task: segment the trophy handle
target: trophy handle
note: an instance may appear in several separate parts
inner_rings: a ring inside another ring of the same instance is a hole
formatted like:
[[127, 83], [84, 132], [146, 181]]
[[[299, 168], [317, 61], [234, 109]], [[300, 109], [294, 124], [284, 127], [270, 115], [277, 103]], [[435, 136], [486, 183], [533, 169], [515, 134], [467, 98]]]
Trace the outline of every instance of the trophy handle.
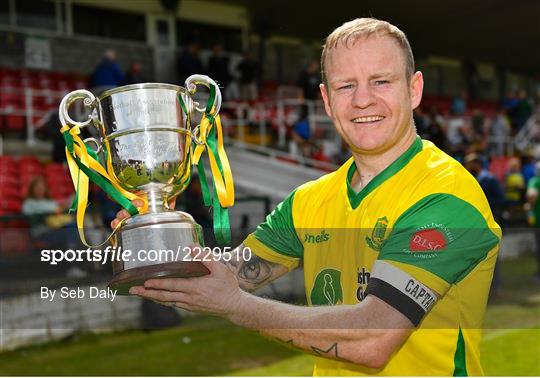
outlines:
[[[213, 109], [210, 113], [212, 116], [216, 116], [219, 112], [222, 102], [222, 98], [220, 90], [217, 84], [214, 80], [209, 77], [205, 75], [196, 74], [188, 77], [185, 82], [185, 87], [189, 92], [192, 96], [196, 91], [196, 85], [203, 85], [209, 88], [212, 86], [215, 88], [215, 101]], [[195, 110], [204, 113], [206, 109], [194, 106]]]
[[[99, 100], [90, 92], [86, 90], [80, 89], [71, 92], [64, 97], [61, 102], [59, 108], [59, 116], [62, 127], [68, 125], [72, 127], [76, 127], [83, 128], [92, 123], [100, 123], [100, 107]], [[84, 106], [92, 110], [86, 121], [81, 122], [73, 120], [70, 116], [68, 112], [69, 107], [77, 100], [83, 100]]]
[[[203, 85], [209, 88], [212, 86], [215, 88], [215, 98], [214, 105], [210, 113], [214, 117], [218, 114], [221, 107], [222, 100], [222, 96], [219, 87], [215, 81], [209, 77], [205, 75], [196, 74], [188, 77], [185, 82], [185, 88], [189, 91], [190, 97], [194, 95], [197, 89], [197, 85]], [[191, 134], [195, 143], [202, 146], [206, 143], [199, 138], [199, 132], [200, 124], [193, 129]], [[205, 113], [206, 109], [205, 107], [201, 108], [196, 105], [200, 105], [193, 101], [193, 108], [201, 113]]]
[[83, 140], [83, 141], [85, 144], [89, 142], [91, 142], [95, 144], [97, 148], [97, 149], [93, 151], [97, 154], [98, 154], [101, 152], [102, 148], [102, 143], [97, 139], [93, 137], [90, 137]]

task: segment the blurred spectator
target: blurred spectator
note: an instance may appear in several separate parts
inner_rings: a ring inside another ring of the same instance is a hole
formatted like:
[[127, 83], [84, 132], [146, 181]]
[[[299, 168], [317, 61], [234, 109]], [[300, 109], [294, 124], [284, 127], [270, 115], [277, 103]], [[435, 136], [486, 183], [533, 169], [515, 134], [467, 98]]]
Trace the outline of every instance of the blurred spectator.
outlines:
[[441, 115], [437, 112], [437, 108], [433, 107], [428, 117], [426, 122], [427, 126], [427, 133], [426, 138], [434, 143], [438, 147], [442, 149], [446, 149], [448, 143], [446, 134], [444, 130], [444, 120]]
[[502, 220], [502, 214], [505, 203], [505, 194], [501, 185], [497, 179], [487, 170], [484, 167], [484, 161], [482, 157], [475, 153], [470, 153], [464, 159], [464, 166], [477, 180], [482, 188], [491, 207], [495, 220], [500, 224]]
[[240, 75], [239, 81], [240, 83], [240, 95], [242, 99], [247, 100], [256, 100], [258, 97], [258, 92], [257, 83], [260, 77], [261, 72], [261, 68], [259, 62], [255, 61], [252, 56], [249, 50], [246, 50], [243, 55], [243, 59], [236, 67], [236, 71], [238, 71]]
[[22, 212], [24, 215], [51, 214], [59, 212], [61, 209], [60, 205], [55, 201], [50, 198], [47, 185], [45, 180], [42, 176], [37, 176], [29, 184], [27, 195], [22, 206]]
[[454, 137], [454, 143], [450, 146], [450, 151], [455, 158], [459, 161], [463, 161], [464, 156], [476, 148], [470, 148], [474, 141], [473, 134], [470, 126], [466, 124], [464, 119], [455, 118], [449, 121], [449, 126], [454, 125], [455, 136]]
[[307, 100], [314, 100], [318, 99], [320, 91], [319, 89], [319, 85], [321, 82], [321, 78], [319, 72], [319, 66], [317, 61], [311, 61], [301, 72], [298, 79], [297, 84], [302, 90], [303, 98]]
[[179, 58], [178, 69], [178, 77], [181, 83], [184, 83], [187, 78], [192, 75], [197, 74], [203, 74], [205, 70], [202, 61], [200, 57], [200, 45], [196, 42], [192, 42], [185, 48]]
[[[505, 196], [502, 187], [496, 178], [488, 171], [484, 167], [484, 161], [477, 153], [472, 153], [464, 157], [464, 167], [476, 178], [482, 189], [487, 199], [492, 211], [495, 220], [500, 226], [502, 221], [502, 215], [505, 203]], [[500, 287], [499, 263], [497, 261], [495, 268], [494, 274], [491, 286], [491, 293], [496, 294]]]
[[140, 63], [138, 62], [132, 62], [129, 69], [126, 74], [125, 79], [125, 85], [135, 84], [142, 83], [146, 82], [145, 78], [142, 75], [142, 68]]
[[476, 137], [480, 137], [484, 138], [486, 135], [486, 128], [485, 126], [486, 122], [484, 114], [479, 110], [474, 108], [472, 118], [472, 131], [474, 132], [475, 136]]
[[109, 89], [122, 85], [125, 80], [124, 74], [122, 72], [119, 65], [116, 60], [116, 52], [112, 49], [107, 49], [101, 62], [97, 66], [91, 75], [90, 80], [90, 85], [93, 89], [93, 92], [98, 95]]
[[535, 277], [536, 281], [540, 283], [540, 162], [537, 162], [535, 168], [535, 175], [529, 182], [527, 192], [527, 200], [529, 208], [529, 218], [530, 224], [535, 228], [536, 246], [537, 270]]
[[464, 115], [467, 109], [466, 102], [467, 95], [465, 91], [462, 90], [459, 95], [455, 96], [452, 101], [450, 110], [452, 114], [459, 115]]
[[506, 195], [507, 202], [511, 205], [521, 205], [525, 188], [525, 181], [523, 176], [521, 172], [521, 163], [518, 157], [514, 157], [509, 160], [508, 165], [508, 172], [505, 179]]
[[293, 141], [303, 157], [309, 157], [311, 154], [311, 141], [310, 139], [311, 135], [309, 119], [309, 113], [307, 105], [301, 105], [300, 110], [299, 119], [294, 126], [292, 136]]
[[47, 135], [51, 139], [53, 144], [52, 151], [52, 161], [56, 163], [66, 163], [65, 144], [64, 137], [60, 131], [61, 127], [58, 111], [53, 111], [49, 116], [46, 122], [45, 126]]
[[47, 185], [45, 179], [40, 176], [36, 176], [30, 183], [27, 194], [22, 206], [22, 213], [30, 217], [30, 222], [31, 226], [30, 233], [33, 238], [41, 241], [47, 244], [49, 248], [75, 248], [78, 244], [78, 237], [76, 233], [76, 226], [72, 215], [62, 214], [62, 212], [68, 209], [70, 201], [62, 204], [50, 198]]
[[531, 99], [527, 96], [527, 92], [524, 90], [520, 90], [517, 97], [518, 101], [515, 110], [514, 115], [516, 131], [519, 131], [525, 124], [529, 118], [532, 114], [533, 110], [533, 103]]
[[501, 104], [508, 114], [510, 114], [514, 109], [517, 105], [519, 101], [517, 97], [516, 96], [514, 91], [508, 91], [502, 100]]
[[524, 155], [522, 158], [522, 173], [524, 177], [525, 183], [527, 185], [531, 179], [535, 176], [535, 165], [532, 156], [528, 155]]
[[212, 50], [213, 52], [209, 59], [208, 64], [208, 70], [209, 76], [217, 82], [220, 88], [223, 96], [227, 91], [228, 86], [231, 79], [231, 75], [229, 71], [229, 57], [224, 54], [223, 50], [223, 46], [220, 44], [214, 44]]
[[462, 137], [460, 131], [465, 125], [464, 118], [456, 114], [452, 113], [451, 114], [447, 122], [447, 136], [449, 144], [452, 149], [456, 146], [460, 146], [463, 142]]
[[497, 109], [497, 113], [491, 122], [488, 129], [488, 137], [491, 143], [491, 148], [490, 152], [498, 156], [504, 156], [505, 143], [506, 139], [510, 134], [511, 130], [510, 124], [506, 115], [506, 111], [505, 107], [501, 105]]

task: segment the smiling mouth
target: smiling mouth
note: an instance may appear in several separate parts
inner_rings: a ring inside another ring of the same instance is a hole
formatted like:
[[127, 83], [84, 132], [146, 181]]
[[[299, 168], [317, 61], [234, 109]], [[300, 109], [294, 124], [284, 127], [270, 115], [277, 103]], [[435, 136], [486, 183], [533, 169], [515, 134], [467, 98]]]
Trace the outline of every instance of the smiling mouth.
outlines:
[[352, 118], [351, 122], [359, 124], [375, 123], [381, 121], [386, 117], [377, 115], [375, 116], [358, 117], [353, 119]]

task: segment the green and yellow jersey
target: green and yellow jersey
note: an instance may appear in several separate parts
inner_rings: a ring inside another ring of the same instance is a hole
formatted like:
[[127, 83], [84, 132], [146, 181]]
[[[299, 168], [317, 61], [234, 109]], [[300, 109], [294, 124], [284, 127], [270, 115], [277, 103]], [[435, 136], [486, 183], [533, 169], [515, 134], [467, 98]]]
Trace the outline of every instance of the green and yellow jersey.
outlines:
[[383, 369], [376, 370], [353, 364], [318, 357], [313, 375], [482, 375], [479, 351], [482, 324], [501, 233], [492, 215], [486, 198], [477, 182], [462, 166], [431, 143], [418, 138], [407, 151], [357, 193], [351, 187], [350, 183], [356, 169], [353, 158], [334, 172], [299, 187], [280, 204], [245, 242], [260, 258], [285, 265], [291, 270], [302, 263], [304, 271], [306, 294], [309, 305], [356, 304], [369, 294], [379, 297], [409, 318], [416, 328]]
[[[538, 198], [533, 206], [531, 210], [534, 215], [534, 216], [535, 221], [533, 225], [540, 229], [540, 198]], [[540, 176], [536, 176], [532, 178], [531, 178], [528, 184], [528, 190], [533, 190], [540, 194]]]

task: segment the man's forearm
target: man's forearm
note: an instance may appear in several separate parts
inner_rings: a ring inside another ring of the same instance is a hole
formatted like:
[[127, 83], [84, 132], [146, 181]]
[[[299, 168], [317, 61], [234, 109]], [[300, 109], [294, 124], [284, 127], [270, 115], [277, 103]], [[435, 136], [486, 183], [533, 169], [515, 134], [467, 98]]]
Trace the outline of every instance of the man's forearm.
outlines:
[[[406, 335], [410, 332], [410, 326], [406, 323], [400, 323], [401, 319], [396, 322], [396, 329], [387, 329], [383, 326], [377, 327], [378, 314], [366, 311], [367, 302], [356, 305], [328, 306], [312, 307], [296, 306], [261, 298], [245, 293], [237, 310], [229, 318], [233, 323], [259, 331], [264, 335], [274, 338], [292, 347], [298, 348], [315, 355], [359, 364], [373, 368], [378, 368], [384, 365], [389, 351], [398, 346], [391, 344], [395, 337], [389, 337], [393, 333], [400, 332]], [[371, 301], [380, 301], [375, 298], [370, 298]], [[388, 338], [388, 343], [383, 342]]]

